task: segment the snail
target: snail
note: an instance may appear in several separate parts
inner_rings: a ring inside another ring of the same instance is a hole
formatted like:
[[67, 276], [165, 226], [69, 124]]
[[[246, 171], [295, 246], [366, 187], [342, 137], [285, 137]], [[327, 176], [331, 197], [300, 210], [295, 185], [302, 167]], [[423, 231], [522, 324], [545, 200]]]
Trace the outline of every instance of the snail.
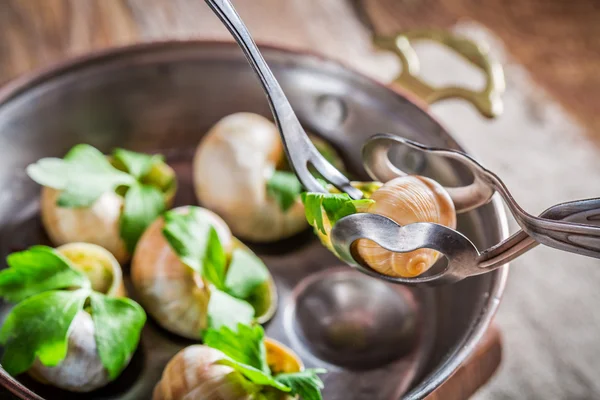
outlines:
[[[133, 177], [125, 164], [117, 156], [106, 156], [106, 164], [101, 167], [115, 168], [112, 172], [120, 173], [124, 176], [118, 177], [115, 186], [103, 192], [89, 204], [82, 206], [60, 206], [60, 200], [65, 188], [69, 189], [69, 183], [55, 184], [56, 178], [48, 180], [48, 175], [40, 175], [40, 170], [52, 162], [64, 161], [51, 158], [43, 159], [29, 166], [27, 171], [32, 178], [43, 186], [41, 193], [40, 208], [42, 223], [52, 243], [57, 246], [73, 242], [83, 242], [96, 244], [110, 251], [120, 263], [128, 262], [136, 238], [133, 238], [132, 243], [127, 243], [122, 236], [123, 229], [122, 222], [127, 186], [135, 184], [151, 186], [159, 190], [164, 197], [162, 209], [169, 208], [176, 192], [176, 183], [175, 172], [157, 156], [149, 156], [117, 149], [114, 154], [125, 153], [148, 158], [152, 163], [146, 171], [138, 176]], [[79, 171], [87, 171], [79, 165], [71, 171], [66, 172], [62, 169], [52, 172], [58, 176], [76, 176]], [[97, 157], [103, 156], [98, 150], [86, 145], [77, 145], [71, 151], [81, 148]], [[78, 182], [85, 181], [92, 186], [94, 176], [81, 176]]]
[[[211, 298], [211, 284], [195, 270], [183, 262], [164, 236], [165, 218], [161, 217], [148, 227], [140, 239], [132, 260], [131, 270], [132, 282], [140, 301], [151, 316], [164, 328], [176, 334], [191, 339], [199, 339], [208, 322], [208, 309]], [[209, 210], [197, 207], [184, 206], [169, 211], [183, 215], [194, 211], [203, 222], [214, 227], [223, 250], [229, 260], [236, 249], [252, 253], [233, 236], [227, 224], [217, 215]], [[277, 297], [275, 285], [269, 273], [268, 279], [255, 290], [253, 296], [247, 300], [253, 307], [256, 321], [262, 323], [268, 321], [275, 312]], [[196, 237], [196, 241], [202, 241], [201, 237]]]
[[[84, 310], [79, 310], [71, 323], [68, 335], [68, 348], [66, 357], [57, 366], [49, 367], [42, 364], [39, 359], [35, 360], [28, 372], [33, 378], [43, 383], [52, 385], [67, 390], [77, 392], [89, 392], [104, 386], [111, 381], [108, 371], [101, 362], [95, 338], [95, 326], [91, 314]], [[85, 243], [72, 243], [57, 248], [57, 251], [71, 261], [71, 265], [86, 275], [91, 281], [92, 289], [113, 297], [121, 297], [125, 295], [121, 268], [115, 258], [111, 253], [97, 245]]]
[[[246, 381], [231, 367], [218, 364], [219, 360], [226, 358], [225, 354], [218, 350], [204, 345], [192, 345], [178, 352], [169, 362], [163, 372], [161, 379], [154, 388], [153, 400], [247, 400], [264, 397], [255, 397], [256, 391], [261, 389]], [[265, 341], [267, 362], [272, 374], [298, 372], [304, 369], [302, 362], [290, 349], [267, 337]], [[270, 396], [265, 398], [276, 400], [282, 400], [291, 399], [292, 397], [284, 393], [273, 390], [268, 390]]]
[[[400, 225], [405, 225], [418, 222], [431, 222], [447, 226], [454, 229], [456, 225], [456, 215], [454, 204], [446, 190], [434, 180], [420, 176], [402, 176], [394, 179], [382, 185], [378, 183], [354, 183], [371, 201], [367, 203], [357, 203], [356, 212], [365, 212], [383, 215], [393, 220]], [[354, 254], [372, 268], [385, 275], [399, 277], [415, 277], [425, 272], [434, 265], [440, 256], [439, 252], [429, 249], [420, 249], [406, 253], [396, 253], [385, 249], [368, 239], [359, 239], [354, 245]], [[333, 251], [329, 236], [332, 226], [331, 222], [324, 210], [319, 210], [322, 215], [324, 229], [316, 233], [324, 245]]]
[[[235, 235], [254, 242], [270, 242], [290, 237], [307, 228], [303, 205], [298, 196], [287, 204], [280, 203], [270, 190], [278, 190], [272, 187], [273, 178], [289, 169], [280, 136], [276, 127], [271, 121], [257, 114], [243, 112], [226, 116], [213, 126], [198, 145], [193, 162], [195, 192], [200, 203], [205, 207], [214, 211], [226, 221]], [[338, 169], [342, 167], [340, 159], [332, 148], [325, 141], [311, 135], [314, 144]], [[299, 190], [301, 186], [291, 172], [287, 172]]]

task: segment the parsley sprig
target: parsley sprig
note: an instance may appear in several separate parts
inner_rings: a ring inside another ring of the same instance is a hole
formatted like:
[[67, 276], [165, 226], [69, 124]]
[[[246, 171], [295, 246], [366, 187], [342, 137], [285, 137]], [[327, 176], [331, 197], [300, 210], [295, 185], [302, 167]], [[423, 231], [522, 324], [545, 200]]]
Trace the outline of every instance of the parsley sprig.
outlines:
[[231, 254], [227, 254], [221, 243], [216, 230], [209, 218], [197, 207], [188, 207], [185, 213], [177, 210], [164, 213], [165, 223], [163, 230], [163, 234], [173, 250], [182, 262], [202, 276], [205, 280], [211, 284], [211, 294], [208, 306], [208, 326], [218, 329], [222, 326], [236, 327], [238, 323], [250, 324], [255, 316], [255, 308], [250, 304], [250, 300], [260, 295], [259, 291], [265, 288], [263, 284], [270, 279], [269, 271], [261, 260], [248, 249], [236, 245]]
[[204, 345], [220, 350], [228, 357], [218, 361], [219, 364], [229, 366], [242, 375], [251, 383], [261, 386], [265, 389], [272, 388], [293, 396], [298, 395], [304, 400], [322, 400], [321, 390], [324, 384], [317, 375], [327, 372], [323, 369], [309, 369], [297, 372], [273, 374], [268, 365], [264, 340], [264, 329], [260, 326], [251, 326], [239, 324], [236, 331], [225, 325], [219, 329], [207, 329], [204, 334]]
[[275, 199], [282, 211], [285, 212], [289, 210], [294, 204], [303, 190], [303, 187], [293, 172], [276, 170], [266, 184], [267, 190], [267, 195]]
[[[55, 250], [45, 246], [35, 246], [27, 250], [12, 254], [6, 259], [10, 268], [0, 271], [0, 297], [12, 302], [19, 302], [8, 315], [0, 331], [0, 344], [5, 345], [1, 363], [4, 369], [13, 375], [28, 371], [37, 357], [45, 366], [55, 366], [61, 363], [67, 355], [69, 330], [78, 312], [90, 312], [95, 326], [95, 337], [98, 354], [111, 379], [115, 379], [123, 370], [137, 347], [146, 316], [141, 306], [132, 300], [125, 298], [114, 298], [92, 290], [90, 281], [85, 274], [74, 268], [70, 261]], [[83, 308], [89, 301], [89, 307]]]
[[[115, 149], [112, 155], [113, 164], [98, 149], [86, 144], [80, 144], [73, 147], [63, 159], [55, 158], [43, 158], [27, 167], [27, 173], [36, 183], [62, 191], [56, 203], [61, 207], [70, 208], [88, 208], [104, 193], [114, 191], [124, 196], [124, 206], [120, 220], [120, 236], [124, 241], [129, 252], [133, 251], [141, 235], [150, 223], [158, 217], [166, 208], [164, 191], [167, 189], [149, 179], [155, 166], [165, 163], [162, 156], [138, 153], [122, 149]], [[169, 182], [174, 185], [174, 176]]]
[[344, 193], [330, 193], [326, 194], [322, 193], [307, 192], [303, 193], [301, 197], [305, 207], [305, 213], [308, 223], [323, 234], [328, 234], [324, 224], [324, 212], [332, 227], [338, 220], [344, 217], [367, 209], [370, 205], [374, 203], [374, 200], [368, 199], [352, 200], [348, 194]]

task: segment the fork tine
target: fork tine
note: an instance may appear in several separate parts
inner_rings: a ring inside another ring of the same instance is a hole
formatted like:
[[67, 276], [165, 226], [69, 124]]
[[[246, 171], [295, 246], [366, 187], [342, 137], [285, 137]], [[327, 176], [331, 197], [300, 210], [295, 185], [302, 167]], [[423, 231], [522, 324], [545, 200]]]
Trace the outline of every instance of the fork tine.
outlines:
[[[357, 200], [363, 198], [363, 193], [358, 189], [353, 187], [347, 177], [339, 171], [330, 163], [316, 150], [312, 153], [309, 159], [309, 163], [329, 182], [341, 191], [349, 195], [352, 199]], [[311, 175], [312, 179], [316, 181], [316, 179]]]

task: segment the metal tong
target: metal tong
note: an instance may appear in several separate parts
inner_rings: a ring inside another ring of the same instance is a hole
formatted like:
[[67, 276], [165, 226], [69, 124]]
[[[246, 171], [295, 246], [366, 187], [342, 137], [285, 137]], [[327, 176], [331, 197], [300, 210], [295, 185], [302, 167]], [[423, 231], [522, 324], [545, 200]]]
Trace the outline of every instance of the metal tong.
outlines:
[[[469, 156], [459, 151], [429, 147], [403, 138], [388, 134], [378, 134], [369, 139], [363, 148], [363, 161], [369, 175], [374, 179], [384, 182], [406, 174], [390, 162], [389, 151], [394, 147], [401, 146], [408, 150], [427, 156], [434, 155], [454, 160], [470, 170], [474, 181], [466, 186], [445, 188], [454, 202], [457, 213], [467, 212], [488, 203], [495, 193], [499, 193], [522, 229], [497, 245], [480, 252], [468, 238], [456, 230], [433, 223], [417, 223], [401, 226], [385, 216], [364, 213], [351, 215], [338, 221], [332, 230], [331, 237], [334, 247], [342, 259], [366, 273], [392, 282], [413, 284], [454, 282], [468, 277], [492, 271], [516, 258], [539, 244], [543, 244], [561, 250], [596, 258], [600, 258], [600, 227], [593, 224], [600, 220], [600, 198], [561, 203], [549, 208], [538, 217], [530, 215], [518, 205], [501, 179]], [[356, 261], [352, 254], [352, 243], [361, 238], [371, 239], [386, 249], [396, 252], [409, 252], [421, 248], [435, 249], [446, 256], [448, 263], [444, 269], [435, 273], [412, 278], [401, 278], [385, 276]]]
[[[467, 167], [473, 175], [474, 181], [468, 186], [446, 188], [455, 204], [457, 212], [466, 212], [489, 202], [496, 191], [501, 195], [522, 230], [496, 245], [482, 252], [463, 234], [453, 229], [433, 223], [418, 223], [402, 226], [384, 216], [366, 213], [354, 214], [341, 219], [334, 226], [331, 233], [332, 244], [340, 257], [350, 265], [371, 276], [392, 282], [405, 284], [446, 283], [458, 281], [467, 277], [489, 272], [503, 265], [541, 243], [559, 249], [600, 259], [600, 226], [594, 226], [589, 222], [600, 220], [600, 199], [582, 200], [558, 204], [545, 211], [538, 217], [526, 213], [515, 201], [503, 182], [495, 175], [466, 154], [452, 150], [431, 148], [412, 141], [388, 134], [379, 134], [368, 140], [363, 149], [363, 162], [369, 174], [373, 179], [384, 182], [406, 174], [391, 163], [387, 154], [392, 146], [405, 146], [415, 151], [450, 158]], [[231, 33], [241, 48], [259, 78], [264, 89], [283, 142], [290, 164], [299, 180], [308, 191], [326, 193], [325, 189], [309, 171], [310, 165], [325, 179], [353, 199], [363, 198], [362, 192], [351, 185], [349, 180], [322, 156], [308, 138], [282, 89], [261, 54], [244, 23], [228, 0], [205, 0]], [[443, 254], [448, 261], [446, 267], [441, 269], [431, 268], [437, 272], [413, 278], [391, 277], [377, 272], [353, 256], [353, 243], [361, 238], [370, 239], [387, 249], [396, 252], [408, 252], [423, 248], [433, 249]]]

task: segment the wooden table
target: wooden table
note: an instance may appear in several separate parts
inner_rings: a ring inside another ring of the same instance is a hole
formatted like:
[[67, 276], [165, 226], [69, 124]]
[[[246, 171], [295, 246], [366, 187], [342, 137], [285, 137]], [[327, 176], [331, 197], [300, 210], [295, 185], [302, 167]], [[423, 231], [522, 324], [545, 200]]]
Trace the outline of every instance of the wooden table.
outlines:
[[[0, 80], [5, 81], [39, 67], [48, 65], [67, 57], [107, 47], [168, 38], [205, 38], [230, 40], [230, 36], [201, 0], [3, 0], [0, 4]], [[342, 61], [361, 71], [381, 79], [390, 79], [396, 72], [396, 64], [390, 62], [389, 56], [375, 50], [371, 43], [371, 31], [357, 18], [362, 12], [382, 27], [395, 25], [377, 13], [380, 8], [373, 2], [353, 2], [342, 0], [311, 0], [293, 1], [271, 0], [240, 0], [234, 2], [257, 40], [298, 48], [309, 49]], [[444, 400], [465, 399], [490, 377], [500, 362], [501, 354], [500, 338], [497, 329], [491, 329], [471, 361], [461, 368], [454, 377], [430, 398]], [[4, 393], [0, 392], [0, 398], [6, 398]], [[391, 7], [384, 1], [381, 6]]]
[[[559, 1], [526, 0], [359, 0], [236, 0], [236, 4], [257, 39], [295, 47], [310, 48], [330, 56], [355, 63], [358, 59], [363, 71], [373, 71], [370, 59], [378, 58], [370, 49], [369, 30], [386, 33], [408, 28], [430, 26], [447, 28], [460, 19], [472, 19], [488, 27], [504, 41], [512, 56], [529, 70], [535, 79], [568, 110], [582, 121], [594, 138], [600, 139], [600, 73], [600, 5], [597, 0]], [[167, 37], [195, 37], [228, 38], [226, 33], [200, 0], [1, 0], [0, 5], [0, 80], [6, 80], [42, 65], [46, 65], [70, 55], [104, 47]]]

